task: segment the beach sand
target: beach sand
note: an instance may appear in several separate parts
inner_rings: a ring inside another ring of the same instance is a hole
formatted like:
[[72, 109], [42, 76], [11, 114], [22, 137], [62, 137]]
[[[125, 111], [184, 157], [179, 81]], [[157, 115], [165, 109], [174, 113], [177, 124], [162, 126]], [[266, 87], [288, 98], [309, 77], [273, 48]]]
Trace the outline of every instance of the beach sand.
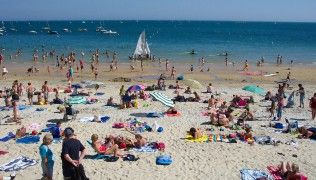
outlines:
[[[262, 97], [254, 94], [256, 103], [251, 107], [255, 112], [255, 116], [262, 120], [248, 122], [253, 128], [253, 135], [268, 135], [285, 142], [293, 139], [298, 142], [297, 146], [282, 144], [277, 146], [256, 144], [252, 145], [238, 141], [238, 143], [213, 142], [207, 143], [193, 143], [185, 141], [186, 132], [192, 127], [204, 129], [213, 127], [215, 131], [208, 131], [204, 133], [222, 133], [218, 128], [207, 124], [209, 117], [203, 116], [202, 112], [206, 110], [207, 104], [189, 102], [176, 104], [176, 108], [182, 113], [181, 117], [166, 117], [155, 119], [139, 117], [140, 120], [152, 124], [156, 122], [165, 129], [162, 133], [148, 132], [141, 134], [150, 141], [164, 142], [166, 146], [165, 152], [145, 153], [133, 153], [141, 158], [135, 162], [125, 162], [120, 159], [116, 162], [106, 162], [102, 160], [93, 160], [85, 159], [83, 163], [87, 176], [91, 179], [209, 179], [240, 179], [240, 169], [247, 168], [266, 170], [267, 165], [275, 165], [283, 161], [290, 161], [298, 164], [301, 171], [311, 179], [316, 179], [316, 142], [309, 140], [300, 140], [293, 135], [275, 133], [273, 128], [260, 126], [269, 124], [269, 113], [262, 106], [270, 104], [261, 102]], [[74, 129], [77, 136], [87, 149], [90, 155], [96, 154], [87, 143], [93, 133], [97, 133], [101, 137], [111, 134], [126, 136], [132, 138], [131, 134], [123, 130], [111, 128], [114, 122], [123, 122], [131, 117], [131, 113], [165, 112], [167, 107], [156, 101], [148, 100], [149, 107], [142, 107], [145, 102], [141, 101], [138, 109], [129, 109], [119, 110], [115, 108], [103, 107], [107, 99], [112, 95], [115, 102], [119, 103], [119, 88], [123, 84], [127, 87], [134, 84], [142, 83], [147, 85], [156, 84], [156, 77], [164, 70], [164, 64], [148, 63], [145, 67], [145, 72], [138, 71], [130, 73], [128, 64], [122, 64], [117, 72], [107, 72], [108, 65], [99, 66], [99, 81], [104, 82], [106, 86], [101, 88], [97, 92], [105, 92], [104, 96], [97, 96], [99, 103], [89, 105], [74, 105], [80, 112], [76, 120], [61, 124], [63, 128], [70, 126]], [[242, 66], [230, 67], [222, 67], [218, 64], [207, 64], [210, 68], [210, 72], [200, 72], [188, 73], [190, 63], [174, 64], [177, 69], [177, 74], [184, 74], [185, 78], [190, 78], [198, 80], [205, 86], [212, 82], [218, 93], [222, 92], [221, 98], [227, 101], [231, 100], [233, 94], [248, 95], [253, 95], [240, 89], [247, 84], [256, 84], [267, 90], [277, 91], [275, 81], [286, 77], [288, 66], [277, 67], [270, 65], [261, 68], [263, 72], [273, 73], [279, 72], [277, 76], [269, 77], [240, 75], [237, 69]], [[1, 80], [0, 88], [10, 87], [15, 78], [25, 84], [30, 81], [39, 89], [44, 80], [48, 80], [50, 86], [65, 88], [67, 84], [64, 71], [60, 72], [51, 68], [51, 76], [46, 71], [46, 64], [39, 65], [40, 71], [38, 75], [26, 76], [25, 71], [29, 64], [8, 64], [9, 75], [7, 80]], [[299, 122], [300, 125], [308, 125], [316, 127], [316, 121], [312, 121], [308, 106], [308, 100], [316, 90], [316, 72], [314, 67], [295, 65], [291, 70], [293, 77], [305, 86], [306, 92], [305, 109], [297, 108], [299, 97], [295, 96], [295, 107], [291, 109], [286, 109], [283, 117], [305, 119]], [[33, 123], [39, 123], [43, 128], [48, 120], [62, 119], [63, 115], [56, 113], [58, 105], [35, 106], [20, 112], [23, 118], [21, 124], [27, 127]], [[0, 142], [0, 150], [10, 151], [5, 155], [1, 155], [0, 164], [6, 163], [12, 159], [21, 155], [40, 160], [38, 149], [40, 144], [16, 144], [14, 139], [4, 143]], [[41, 167], [39, 162], [38, 164], [18, 172], [16, 179], [41, 179]], [[61, 150], [61, 143], [50, 145], [56, 157], [54, 169], [54, 179], [63, 179], [60, 156]], [[78, 121], [82, 116], [105, 115], [112, 117], [107, 123], [82, 123]], [[154, 159], [161, 154], [167, 154], [172, 156], [174, 162], [168, 166], [157, 166]], [[10, 125], [0, 125], [0, 137], [10, 131], [14, 132], [22, 125]], [[75, 82], [92, 79], [93, 76], [87, 68], [83, 74], [76, 74]], [[112, 82], [111, 79], [122, 76], [132, 78], [132, 82]], [[0, 119], [8, 115], [12, 116], [12, 111], [0, 111]], [[172, 90], [166, 90], [165, 94], [171, 98], [175, 96]], [[34, 111], [38, 106], [47, 109], [42, 112]], [[211, 95], [201, 94], [202, 99], [208, 99]], [[166, 85], [174, 84], [174, 80], [167, 80]], [[26, 104], [25, 93], [20, 104]], [[235, 132], [225, 128], [224, 133]], [[10, 173], [0, 172], [0, 175], [9, 175]], [[297, 83], [290, 85], [297, 89]], [[200, 93], [206, 89], [195, 90]], [[4, 105], [5, 101], [1, 100], [0, 105]], [[251, 71], [258, 71], [253, 66]], [[67, 97], [62, 92], [61, 98]], [[55, 95], [51, 93], [50, 100]], [[95, 92], [94, 88], [88, 91]], [[180, 81], [180, 86], [184, 87]]]

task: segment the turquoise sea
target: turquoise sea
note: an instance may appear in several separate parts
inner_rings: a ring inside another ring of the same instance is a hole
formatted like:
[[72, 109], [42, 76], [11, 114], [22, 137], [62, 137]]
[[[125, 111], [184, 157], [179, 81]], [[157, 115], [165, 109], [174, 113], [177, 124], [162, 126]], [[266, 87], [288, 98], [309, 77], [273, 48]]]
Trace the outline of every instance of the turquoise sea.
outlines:
[[[166, 58], [177, 61], [186, 60], [196, 60], [204, 56], [209, 61], [220, 61], [224, 59], [222, 55], [227, 51], [229, 55], [229, 59], [236, 61], [247, 59], [251, 61], [256, 61], [262, 56], [268, 61], [275, 61], [278, 54], [282, 55], [285, 61], [295, 60], [295, 62], [310, 63], [316, 62], [316, 23], [254, 22], [210, 21], [93, 21], [88, 20], [84, 21], [43, 21], [3, 22], [0, 26], [3, 35], [0, 36], [0, 46], [4, 53], [7, 59], [9, 59], [9, 55], [21, 48], [23, 54], [20, 59], [27, 60], [31, 60], [34, 49], [38, 49], [40, 53], [43, 51], [48, 52], [55, 49], [58, 54], [74, 51], [79, 54], [82, 50], [88, 54], [92, 50], [99, 49], [103, 52], [106, 50], [116, 51], [120, 60], [127, 61], [129, 55], [133, 54], [140, 33], [145, 30], [151, 52], [157, 57]], [[100, 26], [104, 27], [104, 29], [114, 31], [118, 33], [117, 35], [110, 35], [95, 31]], [[59, 35], [49, 35], [43, 27], [48, 27], [53, 31], [57, 31]], [[188, 52], [193, 49], [198, 53], [191, 56]], [[64, 32], [65, 27], [72, 32]], [[33, 29], [37, 34], [30, 33]], [[85, 29], [88, 31], [78, 31]]]

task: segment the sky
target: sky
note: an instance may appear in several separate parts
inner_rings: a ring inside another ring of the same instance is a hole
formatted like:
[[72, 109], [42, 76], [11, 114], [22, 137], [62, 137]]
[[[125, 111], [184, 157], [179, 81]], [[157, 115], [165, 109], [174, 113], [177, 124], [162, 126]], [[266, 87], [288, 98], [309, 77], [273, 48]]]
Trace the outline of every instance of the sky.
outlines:
[[0, 0], [0, 20], [8, 21], [13, 20], [94, 20], [225, 20], [248, 21], [273, 21], [306, 22], [316, 22], [316, 0]]

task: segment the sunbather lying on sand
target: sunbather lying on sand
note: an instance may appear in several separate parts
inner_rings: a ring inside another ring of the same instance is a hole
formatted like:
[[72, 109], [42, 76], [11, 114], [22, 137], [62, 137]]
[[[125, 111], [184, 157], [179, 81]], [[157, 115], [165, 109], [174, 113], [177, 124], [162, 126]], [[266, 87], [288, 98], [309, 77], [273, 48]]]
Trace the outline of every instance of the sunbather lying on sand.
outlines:
[[298, 130], [300, 134], [298, 137], [301, 138], [308, 139], [308, 138], [316, 140], [316, 128], [311, 128], [301, 127], [299, 128], [298, 129]]
[[179, 112], [175, 109], [177, 108], [171, 107], [165, 112], [168, 114], [176, 114]]
[[301, 178], [301, 174], [299, 172], [299, 166], [297, 164], [291, 163], [293, 164], [281, 162], [280, 169], [280, 171], [282, 175], [283, 179], [288, 180], [300, 180]]
[[210, 117], [211, 123], [211, 124], [215, 125], [224, 126], [226, 127], [230, 125], [228, 124], [233, 121], [233, 118], [232, 111], [227, 111], [227, 113], [225, 114], [223, 114], [218, 111], [216, 112], [212, 112]]
[[139, 148], [140, 148], [146, 145], [147, 143], [147, 142], [146, 138], [142, 137], [140, 134], [134, 133], [135, 132], [129, 130], [126, 128], [127, 131], [134, 135], [135, 135], [135, 141], [133, 141], [133, 143], [134, 147]]
[[190, 131], [188, 131], [188, 134], [192, 136], [194, 139], [198, 139], [202, 137], [203, 136], [203, 132], [198, 128], [192, 128], [194, 127], [190, 128]]
[[114, 143], [114, 136], [113, 138], [109, 137], [106, 142], [102, 142], [98, 139], [98, 135], [97, 134], [93, 134], [91, 137], [92, 142], [92, 146], [95, 151], [100, 154], [104, 154], [108, 155], [113, 154], [115, 156], [122, 156], [119, 151], [119, 149], [118, 145]]

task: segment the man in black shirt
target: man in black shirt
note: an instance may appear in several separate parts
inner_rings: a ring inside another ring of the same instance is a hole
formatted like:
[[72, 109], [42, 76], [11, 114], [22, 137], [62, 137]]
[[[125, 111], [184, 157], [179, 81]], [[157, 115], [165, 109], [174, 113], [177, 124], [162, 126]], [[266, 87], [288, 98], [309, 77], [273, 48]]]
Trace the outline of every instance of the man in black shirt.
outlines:
[[78, 176], [80, 176], [82, 180], [84, 180], [88, 179], [85, 175], [83, 167], [81, 163], [85, 155], [85, 148], [81, 143], [80, 141], [76, 139], [74, 135], [74, 130], [69, 127], [64, 130], [65, 139], [62, 146], [62, 150], [61, 157], [62, 163], [63, 175], [65, 180], [72, 180], [79, 179]]

